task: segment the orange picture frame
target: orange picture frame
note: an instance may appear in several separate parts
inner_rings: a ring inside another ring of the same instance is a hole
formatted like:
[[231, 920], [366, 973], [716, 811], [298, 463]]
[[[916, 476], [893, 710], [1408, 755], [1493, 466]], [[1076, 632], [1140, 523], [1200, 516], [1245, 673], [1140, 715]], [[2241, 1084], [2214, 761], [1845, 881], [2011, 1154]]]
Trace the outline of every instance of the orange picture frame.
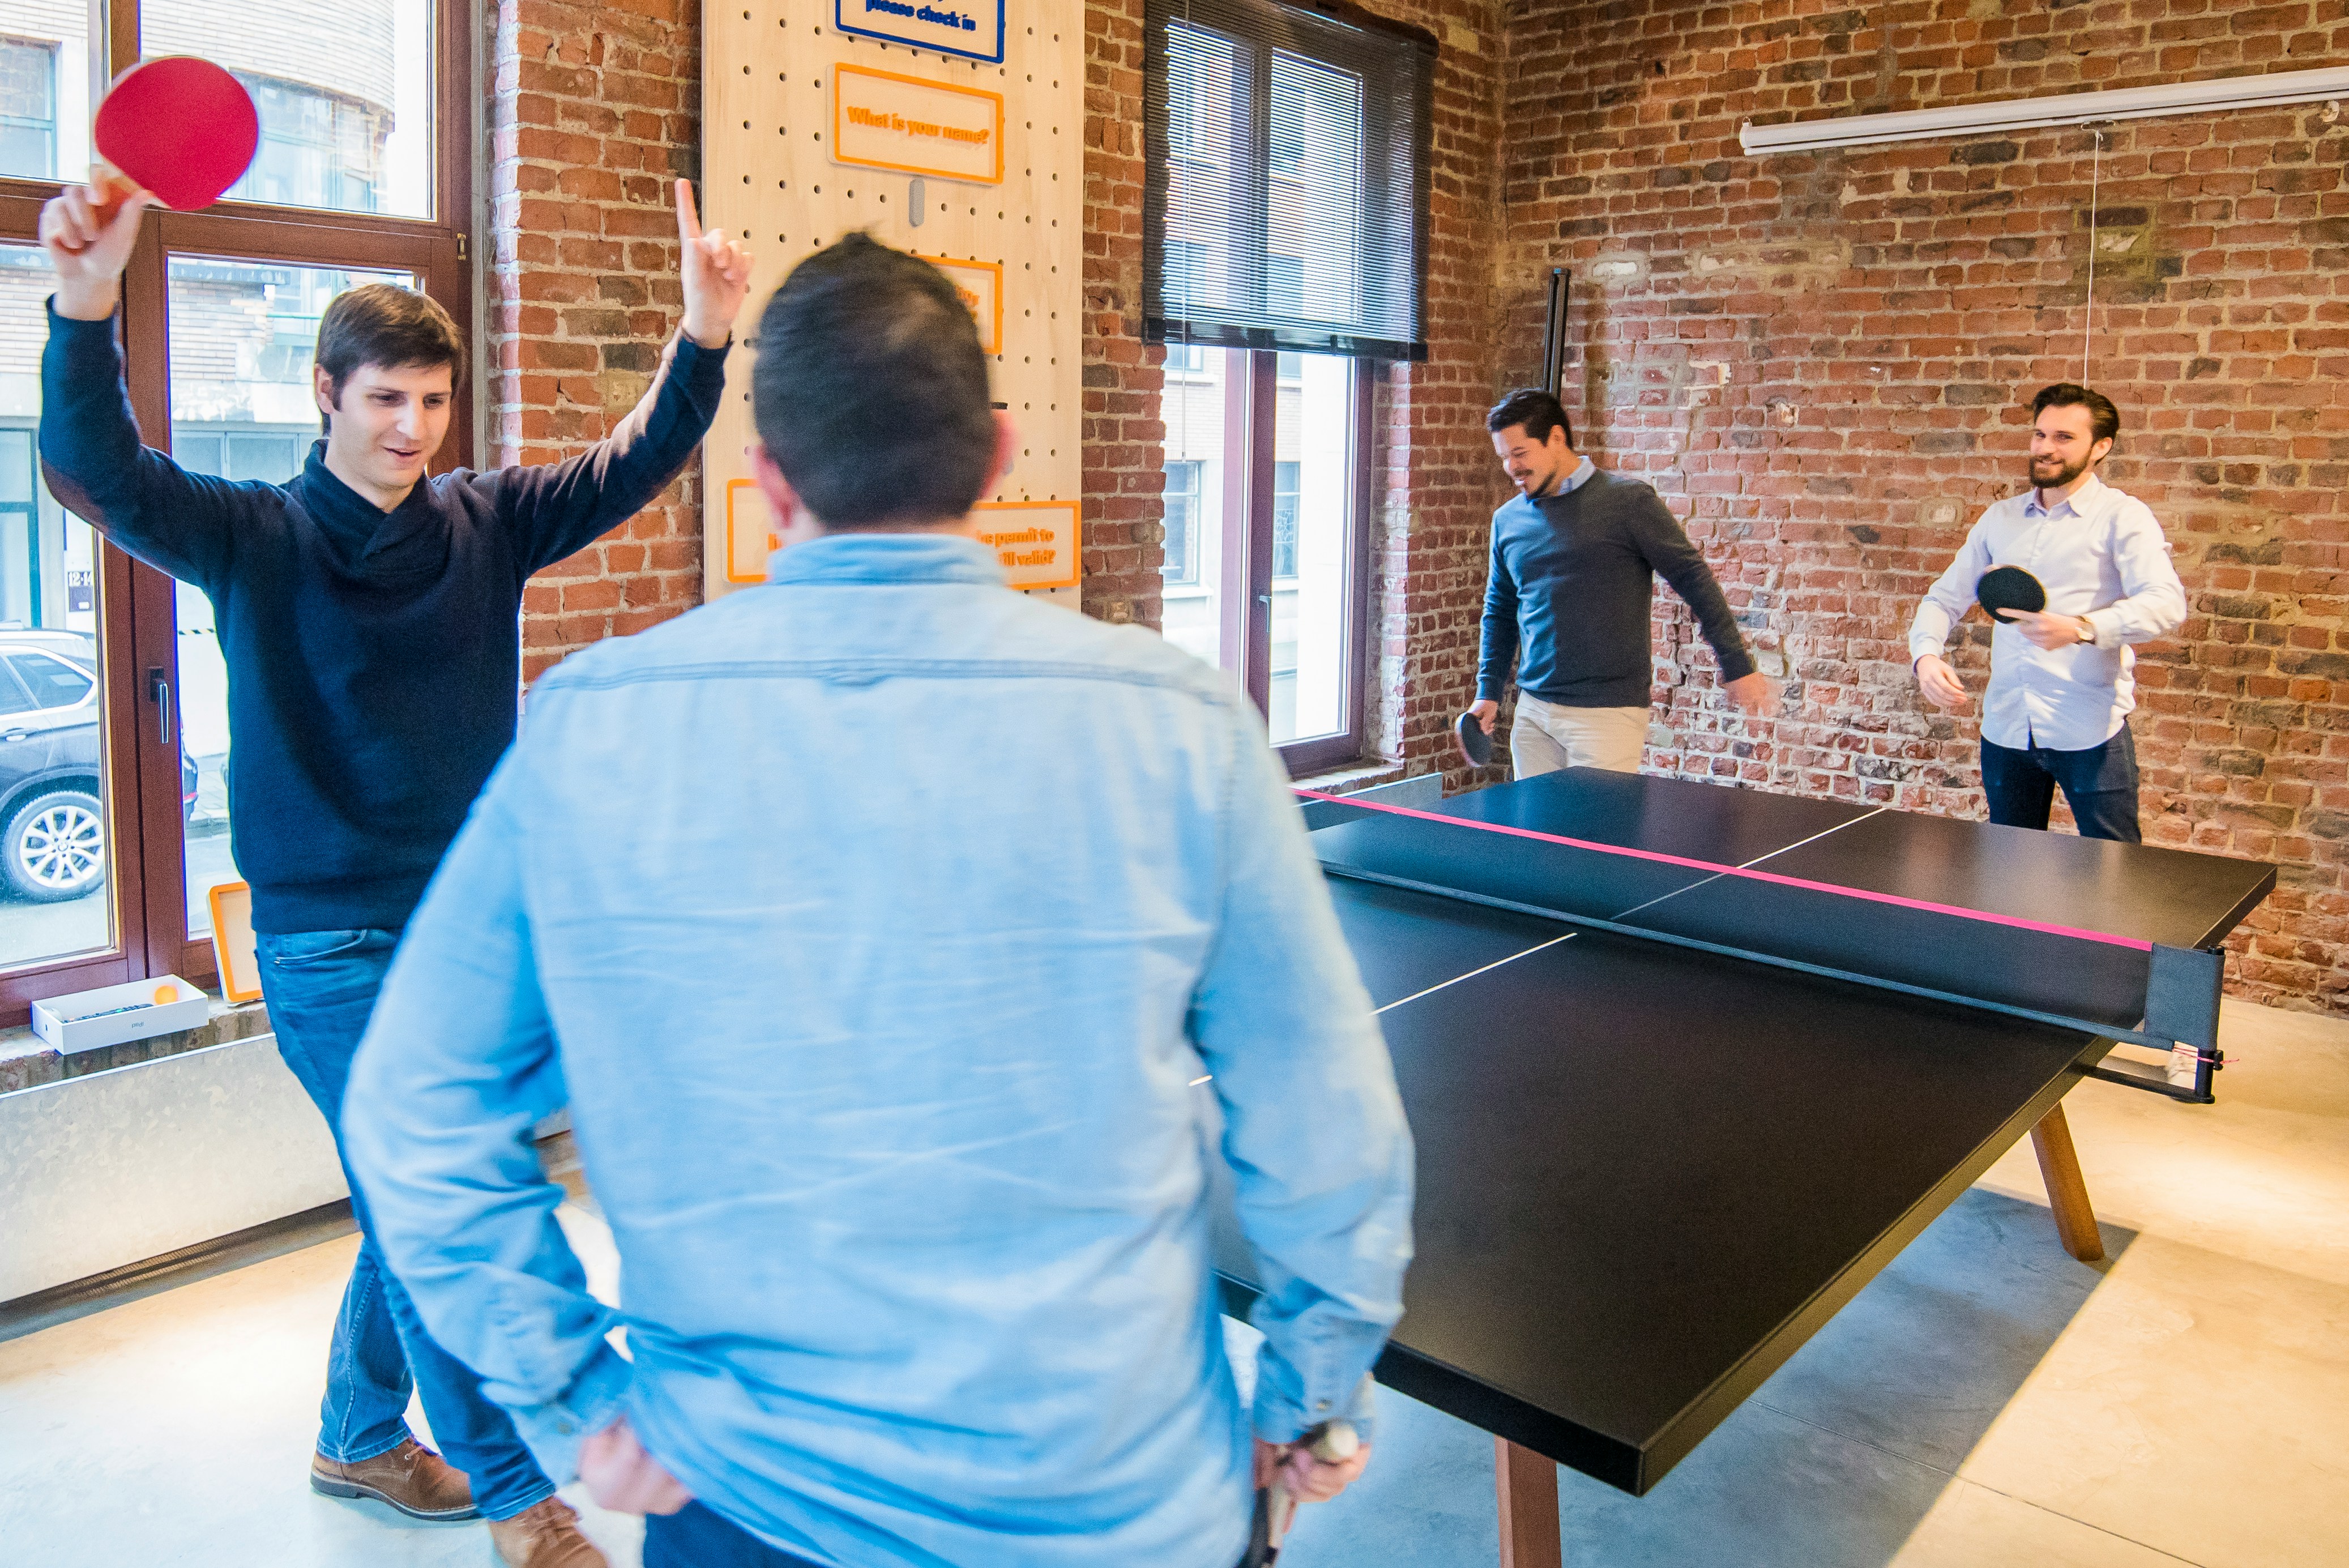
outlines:
[[[1068, 588], [1079, 585], [1081, 575], [1081, 535], [1080, 502], [1073, 500], [979, 501], [973, 511], [983, 513], [1027, 512], [1053, 514], [1052, 562], [1023, 563], [1013, 558], [1004, 561], [1011, 587], [1023, 591]], [[1044, 553], [1019, 550], [1017, 545], [1032, 541], [1007, 539], [1002, 531], [990, 533], [982, 530], [980, 541], [1007, 557]], [[1012, 550], [1002, 550], [999, 542], [1013, 544]]]
[[251, 921], [250, 884], [241, 881], [210, 888], [207, 900], [212, 918], [212, 937], [222, 995], [230, 1003], [244, 1003], [261, 999], [264, 993], [259, 980], [256, 942]]
[[982, 317], [974, 313], [981, 332], [983, 351], [992, 355], [1003, 353], [1003, 322], [1004, 268], [1003, 263], [914, 253], [916, 258], [929, 263], [947, 273], [950, 281], [960, 283], [954, 275], [957, 271], [987, 273], [991, 280], [989, 294], [991, 307], [989, 316]]
[[[746, 546], [751, 542], [739, 535], [740, 513], [737, 505], [738, 492], [745, 489], [756, 490], [756, 480], [736, 477], [727, 481], [725, 488], [725, 575], [729, 583], [753, 583], [766, 581], [766, 562], [773, 548], [772, 527], [761, 527], [763, 540], [758, 542], [754, 569], [745, 572], [737, 569], [746, 560]], [[760, 517], [766, 516], [763, 495], [758, 497]]]
[[[923, 77], [836, 63], [833, 68], [833, 160], [841, 164], [973, 183], [1000, 185], [1004, 177], [1005, 97], [1000, 93], [960, 87]], [[852, 155], [845, 150], [849, 144], [843, 133], [847, 83], [853, 80], [891, 82], [931, 92], [983, 101], [992, 108], [992, 127], [988, 137], [992, 156], [992, 172], [982, 176], [966, 169], [947, 168]]]

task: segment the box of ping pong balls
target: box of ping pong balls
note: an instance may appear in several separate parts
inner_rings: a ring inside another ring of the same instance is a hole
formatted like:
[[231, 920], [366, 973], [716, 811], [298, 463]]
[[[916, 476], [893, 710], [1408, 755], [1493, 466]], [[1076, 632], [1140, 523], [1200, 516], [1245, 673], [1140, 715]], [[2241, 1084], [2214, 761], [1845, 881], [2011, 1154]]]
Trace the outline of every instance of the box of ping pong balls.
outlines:
[[198, 1026], [207, 1020], [211, 999], [201, 988], [172, 975], [41, 999], [32, 1004], [32, 1025], [35, 1034], [62, 1054], [74, 1054]]

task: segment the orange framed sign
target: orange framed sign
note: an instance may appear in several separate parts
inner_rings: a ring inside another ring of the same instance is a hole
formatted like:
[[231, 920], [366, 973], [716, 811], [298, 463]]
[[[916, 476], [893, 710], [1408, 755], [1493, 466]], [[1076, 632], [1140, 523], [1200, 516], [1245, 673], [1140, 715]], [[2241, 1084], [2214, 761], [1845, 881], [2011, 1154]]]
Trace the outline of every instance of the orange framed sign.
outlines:
[[242, 881], [211, 887], [208, 897], [212, 926], [212, 941], [222, 995], [227, 1001], [239, 1004], [260, 999], [264, 994], [258, 976], [257, 944], [251, 920], [251, 899], [249, 884]]
[[997, 552], [1013, 588], [1023, 590], [1053, 589], [1076, 586], [1080, 581], [1080, 506], [1073, 500], [1011, 502], [980, 502], [976, 508], [979, 541]]
[[764, 494], [751, 479], [737, 478], [728, 480], [725, 490], [725, 578], [730, 584], [766, 582], [768, 559], [775, 547], [772, 522]]
[[983, 349], [989, 354], [1002, 353], [1003, 265], [999, 263], [916, 254], [918, 259], [930, 263], [947, 275], [978, 325]]
[[[1080, 583], [1080, 504], [1072, 500], [1010, 502], [979, 502], [975, 508], [980, 542], [996, 552], [1007, 573], [1009, 586], [1021, 590], [1074, 587]], [[764, 583], [775, 542], [763, 496], [750, 479], [735, 479], [727, 482], [725, 558], [728, 582], [735, 583]]]
[[954, 87], [919, 77], [836, 63], [833, 68], [833, 160], [844, 164], [982, 184], [1001, 184], [1004, 174], [1004, 98], [1000, 93]]

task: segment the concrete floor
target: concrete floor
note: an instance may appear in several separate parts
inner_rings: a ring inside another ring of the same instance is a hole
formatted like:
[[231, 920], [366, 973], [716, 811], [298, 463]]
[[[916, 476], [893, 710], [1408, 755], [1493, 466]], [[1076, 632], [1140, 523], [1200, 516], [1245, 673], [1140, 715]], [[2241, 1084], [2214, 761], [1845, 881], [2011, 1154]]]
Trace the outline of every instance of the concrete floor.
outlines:
[[[2111, 1258], [2091, 1269], [2058, 1249], [2027, 1144], [2002, 1161], [1645, 1500], [1564, 1473], [1561, 1509], [1570, 1565], [1753, 1568], [2143, 1568], [2182, 1563], [2231, 1568], [2349, 1563], [2349, 1024], [2230, 1005], [2218, 1108], [2187, 1108], [2113, 1086], [2086, 1083], [2066, 1103]], [[0, 1342], [0, 1562], [11, 1568], [409, 1568], [491, 1562], [480, 1527], [414, 1525], [377, 1506], [313, 1498], [304, 1483], [327, 1326], [355, 1243], [346, 1236]], [[1305, 1511], [1283, 1563], [1486, 1568], [1498, 1555], [1488, 1437], [1387, 1391], [1373, 1465], [1339, 1502]], [[601, 1289], [615, 1272], [607, 1237], [585, 1202], [564, 1212]], [[617, 1568], [636, 1568], [635, 1522], [590, 1516]]]

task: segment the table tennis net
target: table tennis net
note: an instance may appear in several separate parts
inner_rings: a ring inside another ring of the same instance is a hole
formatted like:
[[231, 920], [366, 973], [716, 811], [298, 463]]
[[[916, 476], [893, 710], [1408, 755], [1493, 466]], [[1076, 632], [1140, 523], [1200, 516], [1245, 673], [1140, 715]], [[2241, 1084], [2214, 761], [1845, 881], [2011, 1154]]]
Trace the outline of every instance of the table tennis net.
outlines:
[[1762, 866], [1738, 867], [1402, 809], [1332, 800], [1307, 802], [1315, 848], [1327, 873], [1392, 885], [1980, 1007], [2160, 1047], [2177, 1042], [2215, 1050], [2220, 954], [1787, 877]]

